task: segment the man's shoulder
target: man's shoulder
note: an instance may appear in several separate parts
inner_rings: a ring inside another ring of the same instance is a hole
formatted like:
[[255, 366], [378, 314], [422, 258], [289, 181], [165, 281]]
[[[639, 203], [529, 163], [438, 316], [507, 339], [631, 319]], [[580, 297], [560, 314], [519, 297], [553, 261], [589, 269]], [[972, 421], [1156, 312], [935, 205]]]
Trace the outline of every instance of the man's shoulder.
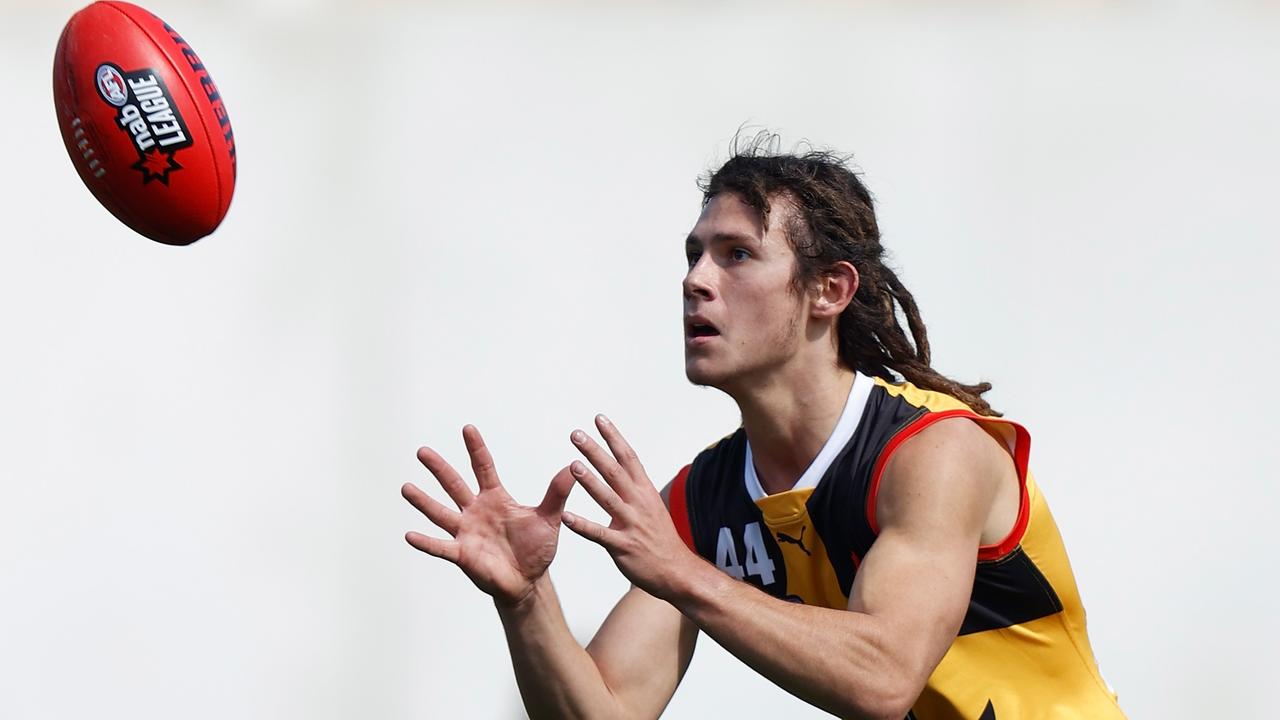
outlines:
[[926, 454], [934, 458], [970, 458], [999, 457], [1006, 454], [995, 440], [980, 424], [986, 419], [965, 414], [940, 417], [929, 424], [902, 444], [896, 456], [903, 457], [918, 454]]
[[740, 427], [732, 432], [721, 437], [698, 453], [691, 465], [710, 460], [721, 459], [726, 455], [741, 450], [746, 437], [744, 428]]
[[730, 478], [740, 478], [743, 472], [747, 443], [745, 430], [741, 427], [721, 438], [698, 453], [687, 468], [688, 482], [701, 486], [708, 483], [719, 484]]
[[726, 476], [731, 471], [731, 467], [736, 463], [740, 474], [745, 447], [745, 431], [741, 427], [710, 444], [697, 454], [690, 463], [681, 468], [672, 479], [661, 489], [660, 493], [665, 503], [670, 507], [670, 495], [674, 488], [683, 489], [690, 480], [698, 483], [707, 482], [702, 478]]
[[981, 505], [989, 505], [998, 485], [1017, 480], [1017, 472], [1010, 454], [993, 436], [970, 417], [955, 416], [937, 419], [901, 444], [885, 467], [879, 506], [883, 511], [886, 498], [897, 498], [899, 502], [890, 501], [890, 506], [924, 497], [943, 497], [954, 503], [962, 498], [973, 497], [982, 499]]

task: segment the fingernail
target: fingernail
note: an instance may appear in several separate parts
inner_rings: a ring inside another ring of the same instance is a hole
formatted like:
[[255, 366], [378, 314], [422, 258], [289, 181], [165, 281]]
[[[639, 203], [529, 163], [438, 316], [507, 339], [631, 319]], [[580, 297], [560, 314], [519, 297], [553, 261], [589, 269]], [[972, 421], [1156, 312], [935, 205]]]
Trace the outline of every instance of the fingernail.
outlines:
[[575, 430], [571, 435], [572, 441], [577, 444], [581, 444], [585, 441], [586, 437], [585, 433], [579, 430]]
[[577, 476], [581, 476], [585, 474], [585, 466], [578, 461], [574, 461], [570, 467], [571, 473]]
[[610, 420], [603, 414], [598, 414], [596, 417], [597, 422], [603, 425], [607, 426], [611, 425]]

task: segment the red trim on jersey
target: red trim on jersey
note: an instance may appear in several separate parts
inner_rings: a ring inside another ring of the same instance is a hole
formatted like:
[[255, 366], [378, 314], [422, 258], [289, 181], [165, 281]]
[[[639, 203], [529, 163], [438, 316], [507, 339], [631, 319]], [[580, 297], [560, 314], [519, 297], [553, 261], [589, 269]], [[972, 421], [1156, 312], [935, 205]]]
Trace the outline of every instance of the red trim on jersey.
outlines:
[[687, 465], [679, 471], [671, 483], [668, 498], [669, 511], [679, 536], [692, 551], [697, 552], [694, 544], [687, 509], [686, 482], [691, 466]]
[[871, 530], [878, 535], [880, 531], [876, 517], [876, 505], [881, 478], [890, 458], [901, 444], [935, 422], [952, 417], [965, 417], [980, 423], [990, 423], [1010, 426], [1015, 432], [1015, 446], [1012, 454], [1020, 487], [1020, 498], [1018, 515], [1013, 527], [1007, 536], [998, 544], [979, 546], [978, 559], [984, 561], [999, 559], [1013, 551], [1021, 541], [1029, 521], [1030, 506], [1027, 481], [1030, 441], [1029, 433], [1020, 425], [1004, 419], [981, 416], [968, 410], [958, 410], [927, 413], [898, 432], [885, 447], [878, 458], [871, 477], [865, 513]]

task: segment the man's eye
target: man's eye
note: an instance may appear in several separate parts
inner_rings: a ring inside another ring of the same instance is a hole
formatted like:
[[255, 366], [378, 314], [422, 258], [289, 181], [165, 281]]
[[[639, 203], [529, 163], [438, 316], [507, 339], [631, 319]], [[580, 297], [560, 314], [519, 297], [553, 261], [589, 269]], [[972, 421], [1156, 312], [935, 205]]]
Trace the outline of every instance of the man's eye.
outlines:
[[743, 262], [751, 257], [750, 253], [746, 250], [742, 248], [735, 248], [731, 253], [731, 258], [736, 262]]
[[701, 255], [701, 252], [695, 252], [691, 251], [686, 253], [686, 257], [689, 268], [696, 264]]

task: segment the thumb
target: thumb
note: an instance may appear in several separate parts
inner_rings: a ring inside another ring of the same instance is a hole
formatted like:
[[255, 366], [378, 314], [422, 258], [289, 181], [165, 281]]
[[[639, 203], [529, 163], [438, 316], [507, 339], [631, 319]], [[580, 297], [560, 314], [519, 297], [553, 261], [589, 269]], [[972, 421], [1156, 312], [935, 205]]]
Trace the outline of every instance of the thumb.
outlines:
[[564, 509], [568, 495], [576, 483], [567, 465], [559, 471], [553, 478], [540, 505], [537, 509], [537, 513], [545, 518], [552, 518], [559, 519]]

